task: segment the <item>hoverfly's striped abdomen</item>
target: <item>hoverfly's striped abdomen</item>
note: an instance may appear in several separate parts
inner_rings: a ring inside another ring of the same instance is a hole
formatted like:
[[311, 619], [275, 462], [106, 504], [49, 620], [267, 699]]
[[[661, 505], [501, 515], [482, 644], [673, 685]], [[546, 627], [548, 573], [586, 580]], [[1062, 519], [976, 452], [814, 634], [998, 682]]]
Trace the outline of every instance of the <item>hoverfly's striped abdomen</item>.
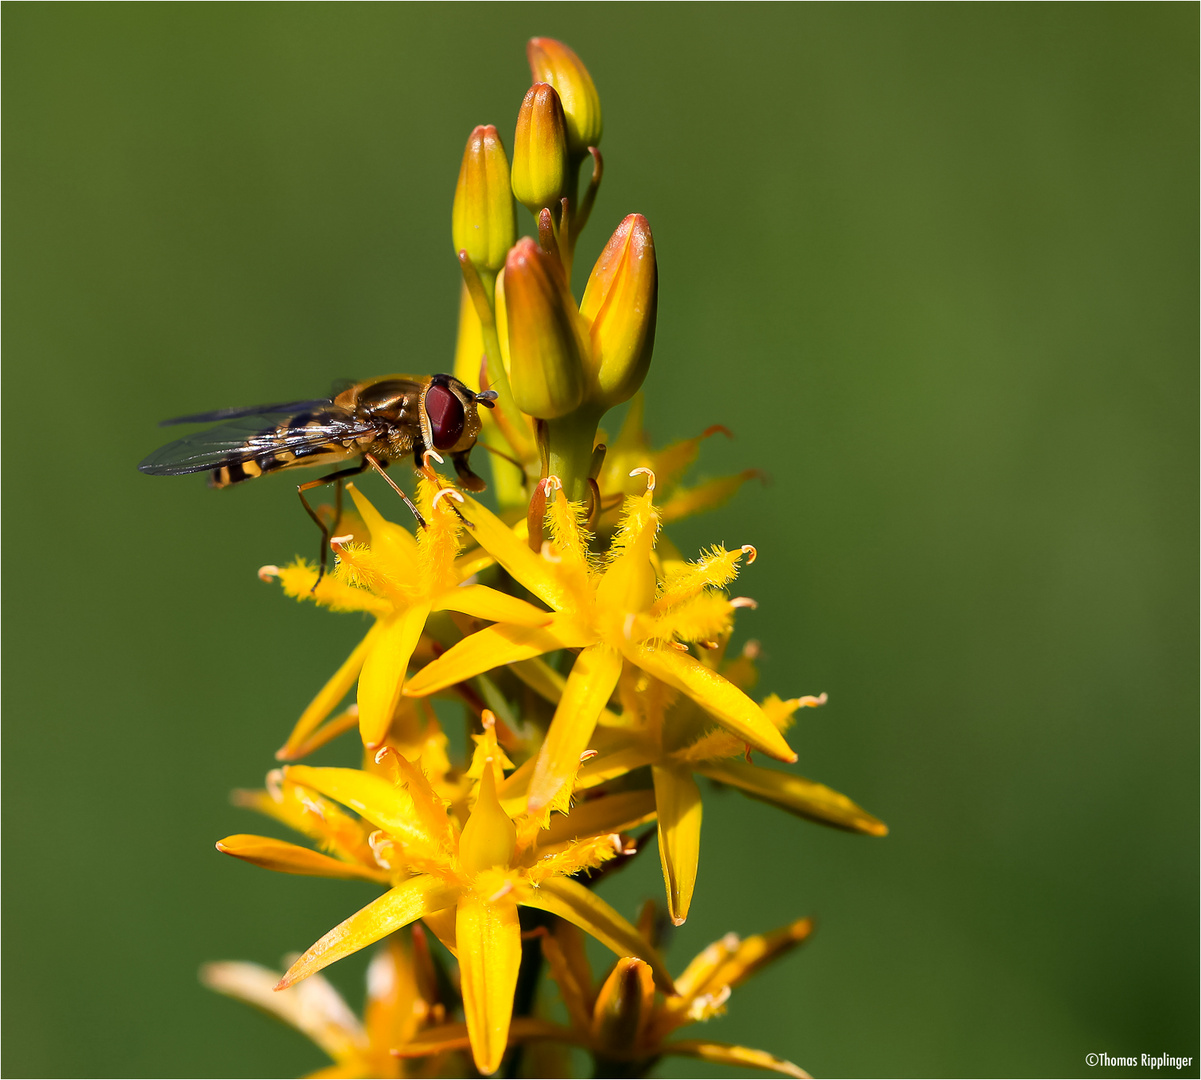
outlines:
[[[377, 436], [375, 430], [363, 434], [346, 423], [346, 414], [340, 410], [332, 409], [301, 413], [278, 425], [251, 436], [239, 454], [213, 470], [210, 479], [210, 487], [222, 488], [293, 466], [322, 466], [341, 463], [367, 449]], [[327, 435], [343, 425], [349, 437], [312, 442], [314, 436]], [[245, 456], [260, 448], [262, 452], [252, 457]]]

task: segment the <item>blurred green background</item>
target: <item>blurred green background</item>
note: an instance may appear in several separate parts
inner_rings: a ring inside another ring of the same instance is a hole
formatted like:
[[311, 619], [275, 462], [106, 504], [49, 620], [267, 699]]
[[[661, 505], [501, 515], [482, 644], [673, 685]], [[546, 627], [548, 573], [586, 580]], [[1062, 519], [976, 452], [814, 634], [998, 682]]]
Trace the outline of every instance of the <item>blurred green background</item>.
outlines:
[[[812, 943], [740, 990], [706, 1035], [766, 1048], [825, 1076], [1081, 1076], [1085, 1054], [1171, 1054], [1197, 1057], [1196, 156], [1196, 5], [59, 5], [4, 6], [7, 621], [4, 762], [4, 1073], [34, 1076], [280, 1076], [318, 1068], [325, 1059], [298, 1036], [198, 986], [197, 965], [221, 957], [278, 963], [366, 901], [365, 886], [271, 875], [217, 855], [214, 840], [261, 824], [227, 804], [227, 789], [259, 783], [293, 718], [362, 632], [358, 619], [299, 607], [254, 578], [258, 565], [313, 552], [315, 535], [283, 478], [215, 494], [200, 479], [154, 480], [133, 467], [163, 439], [155, 421], [181, 412], [322, 394], [332, 379], [450, 367], [457, 293], [448, 211], [463, 144], [474, 123], [497, 123], [508, 145], [528, 76], [522, 47], [532, 33], [564, 38], [589, 64], [604, 99], [606, 179], [579, 261], [584, 271], [622, 214], [643, 211], [655, 229], [662, 287], [656, 359], [646, 386], [650, 427], [661, 442], [725, 422], [738, 439], [706, 443], [697, 476], [760, 465], [774, 481], [673, 532], [685, 552], [714, 541], [756, 544], [761, 557], [738, 587], [762, 602], [739, 626], [764, 642], [763, 691], [831, 694], [793, 733], [803, 772], [850, 794], [893, 827], [883, 842], [825, 831], [730, 794], [709, 797], [697, 903], [670, 948], [674, 968], [725, 931], [756, 932], [809, 913], [821, 921]], [[603, 887], [626, 913], [662, 887], [653, 851]], [[334, 974], [357, 1003], [363, 964], [354, 959]], [[664, 1075], [732, 1075], [669, 1060]]]

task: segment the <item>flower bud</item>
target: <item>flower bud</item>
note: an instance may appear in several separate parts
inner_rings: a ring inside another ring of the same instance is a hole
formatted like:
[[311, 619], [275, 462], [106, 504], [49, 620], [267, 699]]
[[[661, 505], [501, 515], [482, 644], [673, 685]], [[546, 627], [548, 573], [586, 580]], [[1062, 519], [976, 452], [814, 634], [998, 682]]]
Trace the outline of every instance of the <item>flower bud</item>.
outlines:
[[574, 51], [562, 43], [550, 38], [532, 38], [527, 45], [527, 55], [534, 80], [550, 84], [558, 92], [565, 116], [569, 151], [574, 158], [585, 157], [589, 146], [598, 146], [602, 132], [602, 117], [599, 97], [590, 74]]
[[539, 419], [550, 420], [576, 410], [584, 396], [585, 376], [582, 358], [587, 355], [587, 337], [558, 263], [531, 239], [523, 237], [510, 251], [497, 289], [497, 329], [514, 399], [520, 410]]
[[477, 268], [498, 272], [504, 264], [505, 257], [516, 238], [516, 218], [510, 187], [509, 166], [505, 150], [495, 127], [480, 125], [473, 130], [467, 142], [456, 187], [452, 213], [452, 234], [456, 253], [465, 249]]
[[512, 171], [512, 190], [517, 199], [535, 215], [543, 208], [556, 208], [564, 192], [568, 166], [566, 123], [560, 98], [554, 88], [546, 83], [536, 83], [526, 94], [519, 113], [514, 141], [514, 155]]
[[634, 213], [623, 220], [604, 248], [591, 273], [579, 311], [590, 324], [591, 354], [598, 401], [606, 407], [612, 407], [630, 398], [642, 384], [649, 366], [654, 342], [657, 307], [657, 268], [652, 234], [647, 219]]
[[636, 957], [627, 957], [618, 961], [598, 993], [593, 1013], [591, 1034], [595, 1043], [618, 1057], [629, 1054], [637, 1045], [640, 1032], [649, 1018], [654, 998], [653, 976], [649, 965]]

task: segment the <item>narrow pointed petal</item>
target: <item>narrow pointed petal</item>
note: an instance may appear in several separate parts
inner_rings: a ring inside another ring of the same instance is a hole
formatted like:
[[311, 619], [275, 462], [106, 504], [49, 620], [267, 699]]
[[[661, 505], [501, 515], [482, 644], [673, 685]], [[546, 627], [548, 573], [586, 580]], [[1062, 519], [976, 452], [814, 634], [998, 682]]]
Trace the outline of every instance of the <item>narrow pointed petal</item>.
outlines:
[[878, 836], [886, 836], [889, 827], [845, 796], [823, 785], [796, 775], [729, 760], [696, 763], [694, 769], [713, 779], [737, 787], [749, 796], [779, 807], [801, 817], [838, 828]]
[[[566, 681], [564, 677], [543, 660], [535, 658], [510, 664], [510, 670], [523, 682], [547, 701], [557, 705], [562, 696]], [[621, 724], [616, 715], [605, 708], [599, 716], [599, 723], [614, 726]]]
[[220, 851], [266, 869], [293, 874], [386, 883], [391, 879], [386, 871], [345, 862], [295, 844], [271, 838], [237, 833], [217, 842], [216, 847]]
[[318, 971], [332, 963], [379, 940], [388, 934], [430, 913], [452, 905], [456, 900], [460, 890], [432, 876], [420, 875], [406, 881], [372, 902], [328, 932], [292, 965], [278, 985], [281, 990]]
[[493, 555], [501, 566], [542, 601], [556, 610], [563, 610], [569, 603], [568, 595], [557, 578], [553, 564], [531, 551], [526, 540], [474, 499], [466, 495], [462, 513], [472, 524], [470, 531], [480, 545]]
[[599, 714], [609, 701], [621, 673], [622, 655], [616, 650], [602, 643], [585, 648], [575, 661], [546, 735], [530, 785], [528, 805], [531, 813], [536, 813], [553, 801], [563, 787], [571, 783], [579, 768], [581, 755], [588, 745]]
[[735, 989], [766, 965], [778, 959], [806, 941], [814, 929], [814, 923], [811, 918], [805, 917], [768, 933], [755, 935], [742, 940], [715, 968], [703, 984], [698, 983], [697, 993], [716, 990], [725, 985]]
[[656, 812], [656, 793], [647, 789], [617, 793], [578, 803], [567, 816], [558, 815], [553, 818], [550, 827], [538, 835], [538, 848], [544, 852], [557, 845], [596, 835], [628, 831], [652, 819]]
[[356, 1017], [332, 985], [320, 975], [289, 991], [275, 992], [280, 973], [255, 964], [242, 962], [220, 962], [203, 965], [199, 980], [208, 988], [250, 1004], [287, 1023], [307, 1036], [332, 1058], [339, 1059], [367, 1050], [367, 1039]]
[[459, 901], [456, 923], [464, 1012], [476, 1066], [482, 1074], [489, 1075], [497, 1070], [506, 1049], [522, 948], [516, 901], [510, 896], [491, 901], [468, 894]]
[[649, 673], [686, 694], [729, 729], [755, 748], [785, 762], [796, 762], [796, 756], [782, 736], [763, 713], [760, 707], [745, 694], [715, 672], [688, 655], [670, 648], [657, 649], [631, 643], [624, 650], [628, 659]]
[[736, 474], [715, 479], [690, 488], [676, 488], [660, 510], [661, 519], [668, 524], [696, 513], [714, 509], [724, 504], [748, 481], [757, 477], [761, 479], [766, 475], [759, 469], [748, 469]]
[[294, 727], [285, 744], [276, 754], [278, 760], [293, 760], [300, 756], [299, 750], [321, 723], [344, 698], [357, 679], [367, 656], [375, 647], [383, 631], [385, 623], [378, 620], [333, 676], [319, 692], [302, 714]]
[[672, 979], [657, 951], [633, 926], [609, 905], [584, 886], [569, 878], [560, 877], [548, 879], [522, 899], [522, 903], [557, 915], [571, 922], [597, 939], [619, 957], [634, 956], [648, 962], [654, 974], [656, 985], [669, 995], [674, 992]]
[[670, 915], [674, 925], [681, 925], [687, 917], [695, 885], [699, 860], [702, 813], [701, 794], [689, 770], [670, 766], [655, 766], [652, 770], [656, 807], [658, 815], [658, 843]]
[[346, 732], [359, 727], [357, 704], [352, 708], [348, 709], [320, 725], [311, 735], [293, 747], [287, 760], [299, 760], [304, 758]]
[[793, 1063], [762, 1051], [736, 1045], [698, 1040], [682, 1040], [658, 1044], [656, 1048], [659, 1053], [686, 1056], [714, 1063], [736, 1067], [761, 1069], [775, 1072], [802, 1080], [811, 1080], [810, 1075]]
[[[406, 935], [393, 934], [383, 942], [369, 964], [367, 974], [367, 999], [364, 1011], [364, 1023], [371, 1046], [378, 1048], [392, 1047], [409, 1041], [419, 1028], [427, 1007], [420, 990], [419, 981]], [[312, 979], [301, 985], [308, 985]]]
[[551, 622], [552, 614], [524, 601], [483, 585], [466, 585], [445, 591], [437, 596], [432, 610], [449, 609], [462, 612], [476, 618], [522, 626], [543, 627]]
[[358, 696], [360, 731], [364, 745], [370, 748], [378, 747], [383, 742], [400, 698], [408, 666], [429, 614], [429, 605], [415, 605], [404, 612], [399, 618], [389, 621], [366, 659], [359, 680]]
[[406, 529], [385, 519], [354, 483], [348, 483], [346, 489], [351, 496], [363, 520], [370, 532], [370, 541], [372, 549], [395, 564], [400, 577], [415, 576], [419, 570], [419, 557], [417, 540]]
[[354, 810], [361, 816], [396, 837], [412, 842], [429, 842], [430, 838], [414, 819], [414, 803], [408, 793], [384, 777], [356, 769], [297, 765], [288, 767], [285, 775], [290, 780], [311, 788]]
[[521, 627], [503, 623], [487, 627], [464, 639], [418, 672], [408, 682], [405, 690], [406, 696], [426, 696], [499, 666], [566, 647], [578, 647], [589, 644], [596, 638], [568, 621], [556, 619], [546, 628]]

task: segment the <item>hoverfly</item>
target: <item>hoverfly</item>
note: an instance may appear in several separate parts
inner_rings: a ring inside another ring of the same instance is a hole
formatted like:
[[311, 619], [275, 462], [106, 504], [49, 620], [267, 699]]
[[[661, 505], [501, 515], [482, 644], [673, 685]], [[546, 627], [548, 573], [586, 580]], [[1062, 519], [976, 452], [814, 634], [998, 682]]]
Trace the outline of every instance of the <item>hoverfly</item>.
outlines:
[[327, 398], [193, 414], [163, 421], [160, 426], [188, 423], [222, 423], [165, 445], [140, 462], [138, 470], [151, 475], [179, 475], [210, 470], [210, 487], [223, 488], [278, 470], [311, 466], [328, 466], [357, 459], [357, 463], [297, 486], [298, 494], [306, 512], [322, 531], [321, 575], [326, 567], [329, 531], [305, 498], [306, 490], [336, 482], [340, 510], [342, 480], [374, 467], [397, 492], [423, 527], [425, 523], [414, 503], [384, 471], [388, 465], [412, 453], [415, 467], [421, 468], [428, 452], [449, 454], [461, 483], [469, 492], [482, 490], [485, 482], [470, 470], [468, 458], [482, 428], [477, 405], [492, 409], [496, 391], [474, 392], [452, 375], [436, 374], [432, 376], [393, 375], [354, 384]]

